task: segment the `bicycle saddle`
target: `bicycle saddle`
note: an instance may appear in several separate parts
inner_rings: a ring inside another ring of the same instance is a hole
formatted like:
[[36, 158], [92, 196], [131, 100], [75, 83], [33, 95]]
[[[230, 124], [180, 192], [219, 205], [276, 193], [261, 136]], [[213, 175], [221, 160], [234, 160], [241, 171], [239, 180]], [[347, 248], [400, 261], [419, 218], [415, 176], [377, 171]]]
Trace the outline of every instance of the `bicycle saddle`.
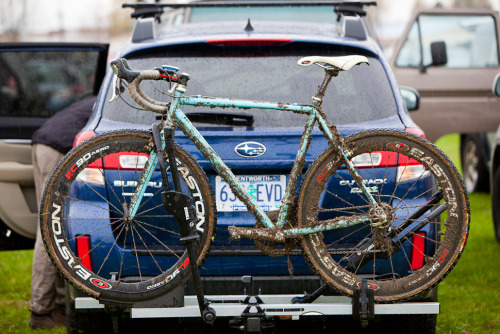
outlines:
[[346, 71], [350, 69], [355, 65], [358, 65], [362, 63], [366, 63], [369, 64], [368, 60], [365, 56], [353, 55], [351, 56], [325, 57], [317, 56], [312, 56], [301, 58], [298, 62], [299, 65], [304, 66], [309, 66], [316, 63], [325, 63], [333, 66], [340, 70], [344, 70]]

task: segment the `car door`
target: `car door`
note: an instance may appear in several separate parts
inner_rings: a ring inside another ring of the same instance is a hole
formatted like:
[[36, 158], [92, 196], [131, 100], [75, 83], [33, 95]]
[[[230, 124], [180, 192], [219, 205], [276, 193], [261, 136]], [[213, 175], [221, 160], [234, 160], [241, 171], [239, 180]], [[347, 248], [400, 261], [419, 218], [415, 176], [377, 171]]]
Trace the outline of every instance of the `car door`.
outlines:
[[33, 168], [31, 161], [31, 136], [47, 119], [72, 103], [88, 95], [96, 95], [99, 89], [105, 73], [108, 50], [108, 44], [70, 43], [0, 43], [0, 225], [13, 231], [4, 232], [4, 236], [10, 236], [12, 232], [23, 237], [34, 238], [36, 234], [37, 222], [37, 207], [34, 186]]
[[[391, 63], [395, 75], [399, 84], [415, 88], [419, 91], [421, 98], [420, 110], [412, 114], [412, 118], [423, 129], [430, 140], [434, 141], [444, 134], [453, 133], [472, 133], [494, 131], [500, 122], [500, 101], [492, 92], [493, 81], [500, 71], [499, 58], [499, 42], [498, 13], [493, 11], [464, 9], [458, 10], [437, 9], [417, 12], [411, 21], [403, 37], [396, 47]], [[441, 62], [432, 57], [433, 50], [438, 59], [441, 55]], [[443, 60], [444, 51], [446, 55], [445, 63]]]

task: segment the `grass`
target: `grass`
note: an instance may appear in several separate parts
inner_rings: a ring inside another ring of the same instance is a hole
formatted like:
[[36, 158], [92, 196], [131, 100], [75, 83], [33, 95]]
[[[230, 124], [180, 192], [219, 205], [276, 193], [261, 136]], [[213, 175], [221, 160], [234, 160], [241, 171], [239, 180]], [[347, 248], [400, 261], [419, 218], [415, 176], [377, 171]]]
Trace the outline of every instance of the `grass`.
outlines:
[[[491, 194], [472, 194], [470, 198], [471, 204], [471, 230], [465, 251], [457, 265], [451, 273], [439, 286], [439, 301], [441, 305], [441, 313], [438, 317], [437, 334], [459, 333], [500, 333], [500, 245], [495, 241], [491, 212]], [[28, 323], [29, 315], [30, 283], [31, 275], [32, 251], [18, 251], [14, 252], [0, 252], [0, 275], [3, 279], [0, 289], [0, 333], [9, 334], [29, 333], [31, 330]], [[458, 135], [448, 135], [436, 142], [455, 163], [459, 163]], [[66, 333], [63, 328], [53, 330], [33, 331], [43, 333]]]
[[0, 276], [3, 280], [0, 286], [0, 333], [11, 334], [17, 334], [34, 332], [53, 333], [66, 333], [65, 329], [61, 328], [50, 331], [33, 331], [30, 327], [28, 322], [30, 313], [29, 312], [30, 289], [31, 277], [31, 270], [33, 250], [27, 250], [25, 251], [18, 251], [0, 252]]
[[[456, 266], [450, 274], [439, 286], [439, 301], [441, 305], [441, 313], [438, 317], [437, 333], [441, 334], [456, 333], [500, 333], [500, 244], [496, 242], [494, 234], [491, 210], [491, 194], [474, 193], [470, 195], [471, 209], [471, 227], [468, 241], [464, 253]], [[436, 144], [459, 166], [459, 136], [455, 134], [443, 137]]]

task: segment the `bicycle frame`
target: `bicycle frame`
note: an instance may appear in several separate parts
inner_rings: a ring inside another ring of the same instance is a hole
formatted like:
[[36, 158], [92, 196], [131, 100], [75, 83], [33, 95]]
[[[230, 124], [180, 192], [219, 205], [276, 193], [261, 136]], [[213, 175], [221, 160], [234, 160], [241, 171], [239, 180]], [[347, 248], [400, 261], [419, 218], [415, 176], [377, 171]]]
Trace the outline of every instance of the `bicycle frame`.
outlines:
[[[335, 138], [328, 124], [315, 105], [306, 105], [233, 99], [196, 96], [185, 96], [185, 86], [177, 85], [174, 96], [165, 121], [166, 126], [175, 124], [195, 145], [200, 152], [210, 163], [216, 171], [227, 183], [233, 192], [246, 206], [249, 212], [253, 214], [267, 229], [276, 227], [280, 229], [286, 224], [286, 219], [295, 191], [299, 177], [305, 163], [305, 156], [311, 140], [311, 136], [316, 120], [320, 129], [325, 135], [329, 142], [338, 150], [348, 169], [363, 193], [367, 196], [371, 205], [377, 208], [378, 204], [367, 188], [365, 184], [357, 181], [361, 177], [350, 160], [349, 153], [345, 151]], [[307, 115], [308, 119], [302, 136], [298, 152], [292, 168], [276, 224], [273, 223], [263, 210], [259, 207], [254, 199], [243, 187], [232, 172], [194, 126], [180, 108], [181, 105], [212, 107], [224, 108], [228, 107], [250, 109], [267, 109], [292, 112]], [[283, 230], [284, 237], [290, 237], [352, 226], [369, 220], [368, 216], [363, 215], [356, 217], [351, 217], [347, 220], [334, 220], [314, 227], [292, 228]], [[138, 184], [137, 190], [132, 199], [129, 210], [130, 217], [134, 217], [138, 209], [146, 188], [158, 162], [157, 152], [152, 151]], [[162, 129], [161, 133], [162, 147], [165, 148], [165, 142]]]

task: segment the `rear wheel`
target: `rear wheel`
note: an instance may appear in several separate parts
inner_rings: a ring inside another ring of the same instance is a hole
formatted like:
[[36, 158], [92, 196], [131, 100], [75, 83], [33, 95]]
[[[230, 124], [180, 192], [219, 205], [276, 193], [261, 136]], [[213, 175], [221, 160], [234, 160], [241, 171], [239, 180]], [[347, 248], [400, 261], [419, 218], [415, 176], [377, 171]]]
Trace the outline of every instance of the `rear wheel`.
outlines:
[[[381, 212], [374, 212], [368, 200], [350, 174], [334, 149], [330, 148], [324, 151], [310, 167], [301, 186], [298, 203], [298, 225], [304, 227], [321, 224], [336, 224], [337, 229], [303, 236], [301, 245], [312, 267], [332, 286], [350, 295], [363, 279], [375, 290], [375, 301], [388, 301], [406, 299], [434, 286], [450, 271], [463, 251], [469, 227], [469, 203], [458, 173], [446, 156], [435, 146], [419, 137], [395, 130], [378, 130], [359, 133], [346, 140], [347, 147], [352, 154], [352, 160], [364, 183], [379, 205], [386, 217], [380, 220]], [[364, 222], [345, 227], [349, 219], [365, 217]], [[430, 222], [424, 222], [430, 216]]]
[[[164, 210], [162, 199], [163, 186], [159, 170], [153, 173], [137, 213], [133, 219], [128, 218], [128, 209], [143, 169], [153, 145], [150, 133], [130, 130], [111, 132], [93, 137], [73, 150], [59, 163], [48, 182], [43, 196], [40, 216], [42, 236], [49, 255], [62, 274], [73, 285], [94, 297], [115, 301], [132, 302], [150, 299], [168, 292], [190, 277], [190, 261], [184, 246], [179, 242], [180, 236], [177, 221]], [[181, 180], [182, 191], [193, 198], [199, 220], [196, 227], [200, 236], [197, 252], [197, 265], [201, 266], [208, 253], [214, 232], [216, 212], [212, 189], [205, 174], [194, 158], [176, 144], [174, 149]]]

